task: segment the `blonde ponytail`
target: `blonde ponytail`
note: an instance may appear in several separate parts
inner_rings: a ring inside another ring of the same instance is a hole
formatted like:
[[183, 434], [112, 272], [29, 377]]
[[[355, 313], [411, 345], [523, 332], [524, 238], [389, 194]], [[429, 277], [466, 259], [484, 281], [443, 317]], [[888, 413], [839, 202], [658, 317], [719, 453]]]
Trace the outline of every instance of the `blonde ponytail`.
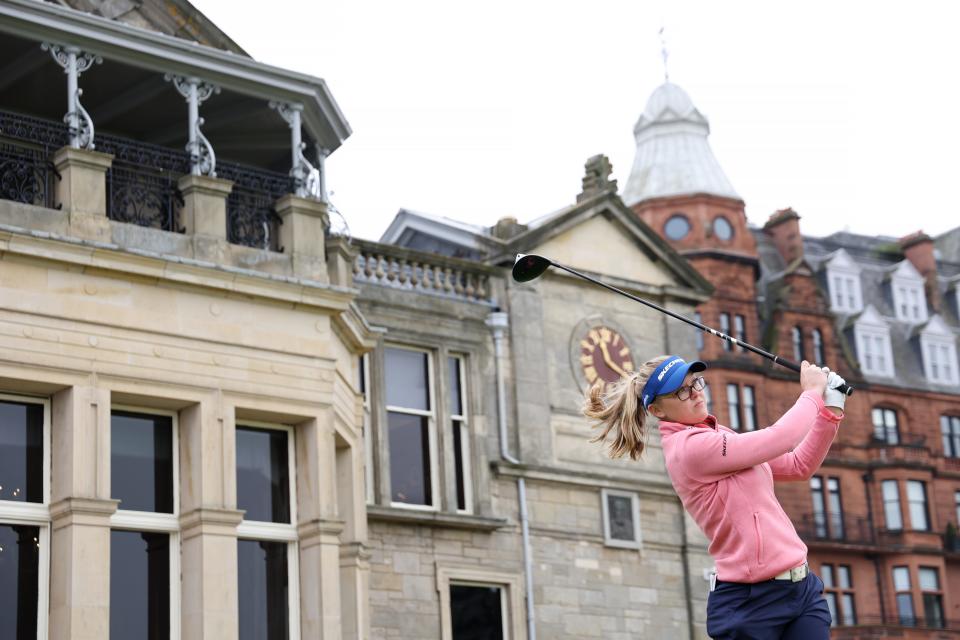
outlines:
[[590, 441], [592, 442], [608, 443], [608, 455], [612, 458], [620, 458], [628, 454], [633, 461], [640, 458], [645, 446], [645, 423], [648, 416], [640, 399], [644, 386], [655, 369], [670, 356], [662, 356], [650, 360], [641, 365], [637, 371], [619, 381], [610, 391], [605, 393], [605, 385], [599, 383], [588, 390], [581, 412], [589, 419], [597, 422], [591, 426], [602, 431]]

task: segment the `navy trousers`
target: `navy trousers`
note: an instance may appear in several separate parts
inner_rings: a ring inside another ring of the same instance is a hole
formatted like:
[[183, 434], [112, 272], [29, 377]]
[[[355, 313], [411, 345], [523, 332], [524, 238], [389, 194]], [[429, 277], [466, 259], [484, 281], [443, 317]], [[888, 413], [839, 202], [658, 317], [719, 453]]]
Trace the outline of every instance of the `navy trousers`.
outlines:
[[797, 582], [774, 580], [751, 584], [717, 581], [715, 590], [709, 593], [707, 609], [707, 633], [715, 640], [829, 640], [831, 619], [828, 605], [822, 594], [823, 582], [811, 571], [804, 580]]

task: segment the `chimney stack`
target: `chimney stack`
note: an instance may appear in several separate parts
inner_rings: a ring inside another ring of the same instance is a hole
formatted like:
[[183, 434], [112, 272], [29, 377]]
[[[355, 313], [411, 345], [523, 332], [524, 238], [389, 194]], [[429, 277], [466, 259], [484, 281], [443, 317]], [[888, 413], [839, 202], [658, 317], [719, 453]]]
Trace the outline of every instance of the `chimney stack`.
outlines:
[[784, 261], [787, 265], [804, 256], [803, 241], [799, 228], [799, 222], [800, 216], [790, 207], [776, 211], [762, 228], [769, 235]]
[[937, 267], [934, 252], [934, 242], [930, 236], [918, 230], [917, 232], [907, 235], [899, 239], [899, 244], [904, 255], [924, 278], [925, 282], [925, 293], [931, 307], [935, 312], [940, 312], [941, 304], [939, 289], [937, 281]]

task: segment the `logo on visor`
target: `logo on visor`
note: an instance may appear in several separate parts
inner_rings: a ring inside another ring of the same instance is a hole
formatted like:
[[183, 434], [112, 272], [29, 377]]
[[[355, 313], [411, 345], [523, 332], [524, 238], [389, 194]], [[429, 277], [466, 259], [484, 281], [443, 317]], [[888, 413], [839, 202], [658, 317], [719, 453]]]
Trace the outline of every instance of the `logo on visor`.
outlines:
[[684, 362], [683, 359], [677, 358], [667, 364], [657, 377], [658, 382], [662, 382], [665, 375], [675, 364]]

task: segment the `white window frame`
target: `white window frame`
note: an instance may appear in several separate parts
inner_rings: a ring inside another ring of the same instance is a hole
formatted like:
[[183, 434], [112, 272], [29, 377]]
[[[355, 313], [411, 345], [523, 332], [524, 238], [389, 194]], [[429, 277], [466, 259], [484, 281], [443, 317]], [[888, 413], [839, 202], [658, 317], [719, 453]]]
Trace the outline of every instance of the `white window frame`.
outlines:
[[850, 314], [859, 312], [863, 307], [863, 303], [860, 279], [860, 268], [852, 259], [847, 252], [841, 249], [834, 256], [827, 265], [826, 271], [831, 311], [843, 314]]
[[890, 284], [895, 316], [899, 321], [914, 324], [924, 323], [928, 318], [924, 286], [924, 279], [908, 260], [904, 260], [895, 267], [890, 279]]
[[[385, 411], [388, 415], [391, 412], [427, 417], [428, 421], [428, 448], [430, 456], [431, 488], [432, 505], [421, 505], [392, 501], [393, 490], [390, 486], [391, 507], [423, 511], [440, 511], [441, 499], [440, 494], [436, 407], [437, 403], [434, 359], [436, 355], [434, 351], [429, 349], [397, 344], [387, 344], [384, 348], [410, 351], [426, 354], [427, 370], [428, 375], [427, 386], [429, 410], [420, 410], [385, 404]], [[389, 452], [389, 416], [384, 425], [384, 430]], [[390, 372], [384, 371], [384, 385], [388, 384], [386, 380]], [[384, 398], [386, 398], [386, 388], [384, 388]], [[391, 466], [393, 461], [391, 456]]]
[[440, 603], [441, 631], [441, 640], [452, 640], [452, 618], [450, 610], [450, 585], [457, 585], [483, 587], [496, 587], [501, 589], [501, 609], [504, 628], [503, 633], [504, 640], [526, 640], [525, 615], [522, 594], [522, 574], [491, 571], [476, 566], [466, 567], [462, 566], [444, 565], [438, 563], [436, 568], [437, 586]]
[[[601, 491], [604, 544], [607, 546], [631, 549], [643, 549], [643, 538], [640, 526], [639, 495], [635, 492], [603, 488]], [[608, 503], [608, 497], [616, 497], [629, 498], [631, 502], [631, 508], [635, 539], [630, 541], [611, 538], [610, 525], [610, 517]]]
[[49, 399], [9, 394], [0, 394], [0, 400], [28, 404], [35, 404], [43, 406], [43, 431], [42, 435], [43, 459], [42, 465], [43, 481], [41, 503], [34, 503], [0, 500], [0, 525], [15, 525], [33, 526], [39, 528], [38, 545], [38, 562], [37, 631], [38, 640], [48, 639], [49, 620], [51, 519], [50, 514], [51, 482], [51, 404]]
[[953, 332], [943, 321], [939, 315], [934, 315], [920, 334], [920, 346], [925, 376], [928, 382], [941, 385], [955, 386], [960, 384], [960, 373], [958, 369], [956, 342]]
[[823, 366], [825, 359], [825, 355], [823, 337], [823, 332], [818, 328], [813, 328], [811, 331], [811, 347], [812, 351], [811, 355], [815, 364]]
[[458, 377], [460, 384], [460, 405], [462, 410], [462, 414], [454, 414], [450, 406], [448, 419], [451, 423], [458, 420], [460, 427], [461, 461], [464, 489], [464, 509], [454, 508], [457, 513], [469, 514], [473, 512], [472, 472], [471, 459], [469, 412], [467, 401], [466, 355], [459, 353], [448, 353], [448, 366], [450, 358], [456, 360], [459, 368]]
[[862, 369], [865, 374], [874, 376], [895, 377], [895, 368], [892, 351], [889, 326], [872, 306], [868, 306], [861, 317], [854, 325], [854, 333], [858, 360]]
[[[110, 518], [110, 531], [117, 530], [140, 532], [169, 533], [170, 640], [179, 640], [180, 634], [181, 589], [180, 545], [179, 506], [180, 484], [179, 459], [179, 429], [178, 414], [172, 411], [133, 405], [111, 404], [111, 421], [113, 411], [120, 411], [136, 413], [144, 415], [157, 415], [171, 418], [172, 440], [172, 454], [173, 514], [118, 509]], [[111, 486], [114, 479], [111, 469]]]
[[359, 380], [362, 391], [362, 409], [363, 413], [362, 421], [365, 451], [365, 491], [367, 504], [372, 504], [376, 502], [375, 496], [374, 463], [372, 424], [372, 410], [370, 380], [370, 353], [365, 353], [359, 357], [359, 367], [358, 376], [363, 379]]
[[[290, 524], [244, 520], [237, 526], [237, 539], [287, 543], [288, 620], [289, 640], [300, 640], [299, 552], [297, 526], [297, 507], [295, 449], [295, 428], [289, 425], [241, 419], [235, 422], [235, 427], [249, 427], [287, 432], [289, 493], [290, 505]], [[238, 598], [241, 585], [238, 584]]]

